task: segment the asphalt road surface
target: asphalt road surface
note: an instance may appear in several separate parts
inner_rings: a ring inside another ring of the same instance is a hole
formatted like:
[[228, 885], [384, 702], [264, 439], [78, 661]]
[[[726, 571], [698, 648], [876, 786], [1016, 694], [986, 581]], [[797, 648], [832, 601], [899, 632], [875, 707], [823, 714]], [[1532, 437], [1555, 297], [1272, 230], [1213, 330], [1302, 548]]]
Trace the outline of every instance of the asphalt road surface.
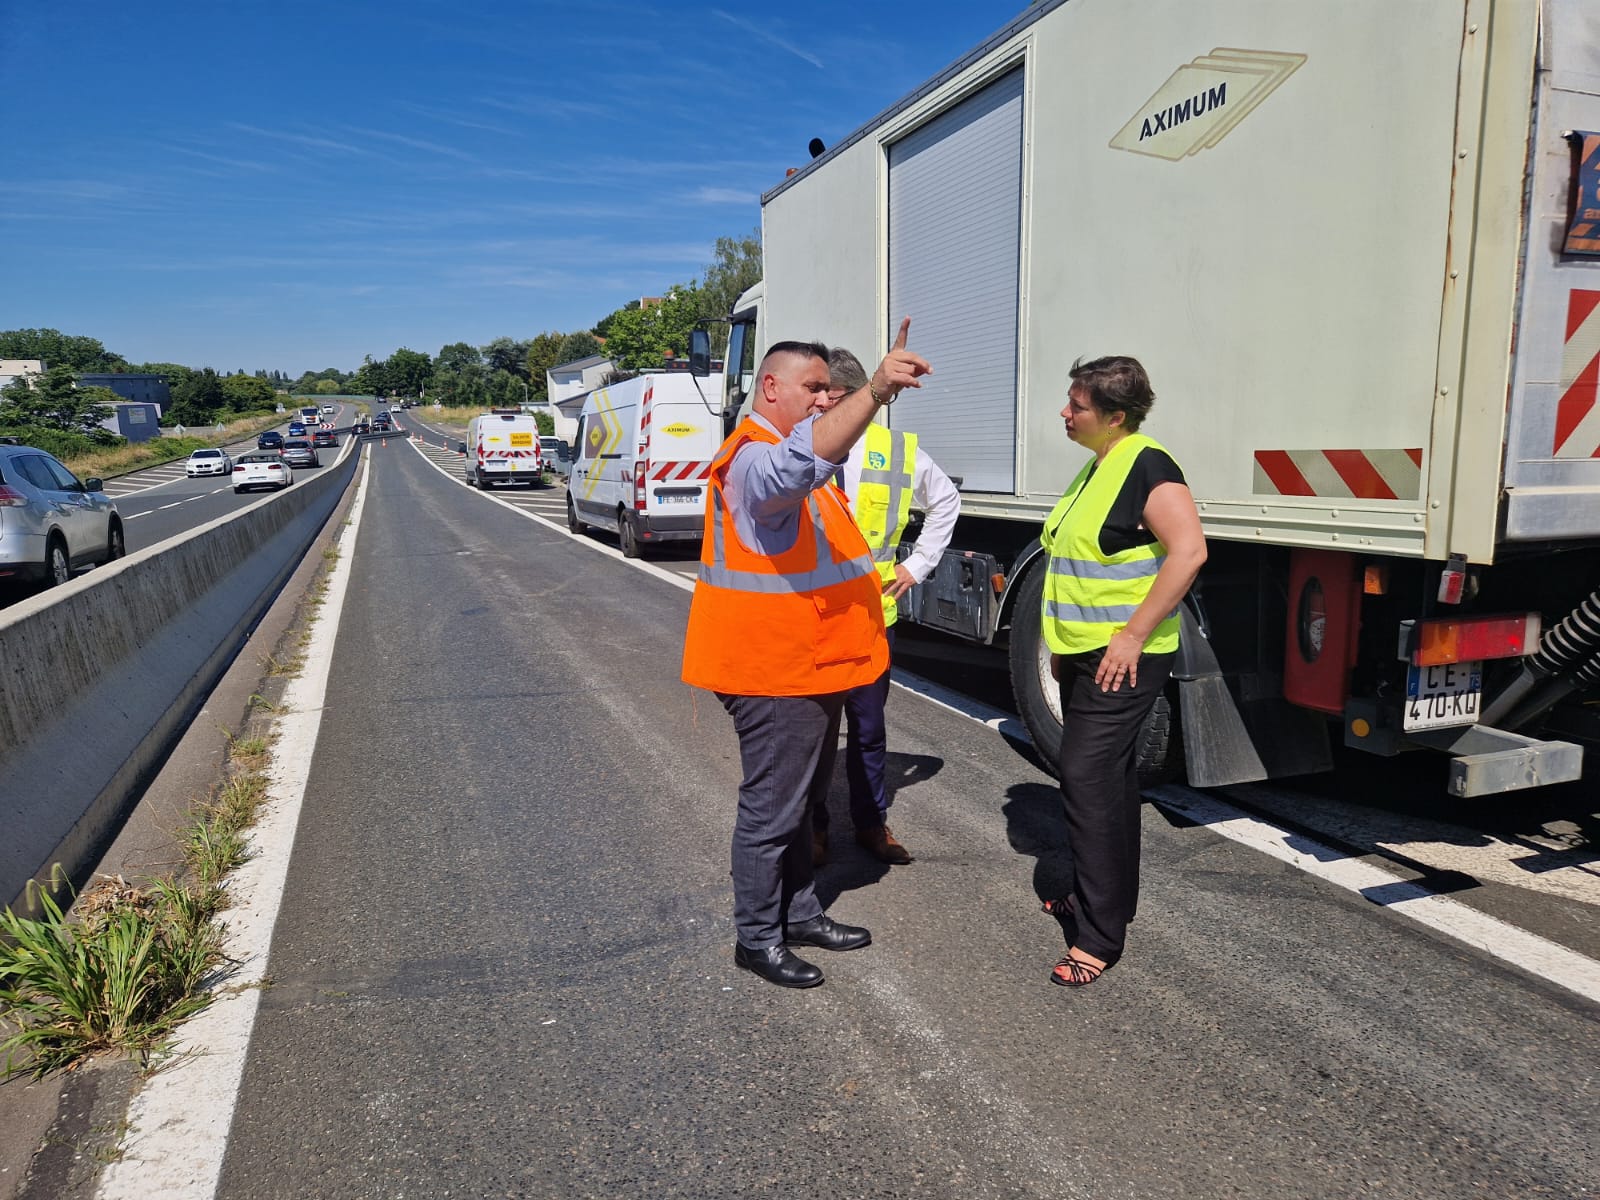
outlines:
[[895, 827], [918, 861], [887, 869], [856, 849], [836, 784], [832, 857], [818, 883], [834, 915], [872, 928], [873, 946], [843, 956], [812, 952], [828, 982], [810, 993], [777, 990], [733, 968], [728, 846], [739, 774], [736, 740], [719, 704], [677, 682], [686, 592], [513, 510], [561, 504], [560, 488], [479, 496], [394, 440], [376, 449], [308, 790], [219, 1190], [224, 1198], [497, 1196], [1376, 1197], [1594, 1196], [1600, 1186], [1600, 1031], [1595, 1003], [1154, 804], [1145, 807], [1145, 887], [1126, 959], [1091, 988], [1069, 992], [1046, 982], [1064, 938], [1037, 903], [1058, 888], [1062, 829], [1056, 789], [1023, 750], [985, 725], [897, 689], [889, 708]]

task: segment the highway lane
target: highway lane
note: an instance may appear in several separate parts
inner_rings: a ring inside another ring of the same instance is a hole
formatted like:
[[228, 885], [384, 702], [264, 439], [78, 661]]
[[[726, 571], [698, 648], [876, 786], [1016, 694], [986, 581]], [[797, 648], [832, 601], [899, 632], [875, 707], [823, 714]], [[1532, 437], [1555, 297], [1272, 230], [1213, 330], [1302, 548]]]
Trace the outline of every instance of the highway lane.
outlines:
[[[836, 915], [874, 929], [871, 949], [819, 959], [829, 983], [815, 993], [782, 993], [732, 968], [726, 848], [738, 775], [736, 744], [719, 705], [676, 682], [687, 593], [511, 511], [561, 494], [469, 492], [394, 441], [372, 452], [373, 470], [300, 827], [219, 1196], [311, 1195], [728, 1196], [793, 1194], [976, 1196], [1594, 1196], [1600, 1031], [1595, 1005], [1155, 805], [1145, 808], [1146, 887], [1128, 958], [1094, 987], [1074, 994], [1045, 982], [1062, 935], [1036, 904], [1059, 880], [1060, 814], [1053, 784], [1015, 744], [957, 713], [897, 689], [889, 702], [897, 827], [919, 855], [910, 868], [884, 869], [841, 838], [819, 879]], [[849, 824], [835, 790], [835, 830]]]
[[[215, 476], [186, 477], [184, 459], [108, 480], [105, 492], [115, 500], [127, 531], [129, 552], [148, 547], [239, 509], [272, 493], [257, 491], [234, 495], [230, 477]], [[334, 424], [340, 446], [319, 448], [319, 456], [325, 465], [334, 462], [350, 434], [348, 422], [351, 415], [342, 411], [329, 418]], [[256, 450], [254, 438], [223, 447], [234, 457]], [[319, 468], [298, 469], [295, 477], [302, 481]], [[288, 421], [275, 428], [286, 434]]]
[[[1386, 760], [1335, 745], [1331, 774], [1218, 790], [1230, 803], [1417, 878], [1467, 904], [1600, 960], [1600, 825], [1600, 760], [1591, 755], [1588, 777], [1576, 783], [1464, 802], [1446, 791], [1447, 760], [1426, 752]], [[909, 686], [921, 687], [924, 681], [994, 709], [1004, 728], [1024, 737], [1014, 714], [1005, 653], [905, 623], [897, 631], [896, 668]], [[560, 487], [495, 491], [496, 499], [557, 525], [565, 524], [565, 489]], [[697, 573], [699, 549], [694, 543], [673, 543], [648, 550], [648, 561], [689, 584]], [[459, 477], [461, 459], [438, 437], [416, 448], [453, 477]], [[615, 534], [593, 529], [586, 536], [596, 544], [616, 547]]]

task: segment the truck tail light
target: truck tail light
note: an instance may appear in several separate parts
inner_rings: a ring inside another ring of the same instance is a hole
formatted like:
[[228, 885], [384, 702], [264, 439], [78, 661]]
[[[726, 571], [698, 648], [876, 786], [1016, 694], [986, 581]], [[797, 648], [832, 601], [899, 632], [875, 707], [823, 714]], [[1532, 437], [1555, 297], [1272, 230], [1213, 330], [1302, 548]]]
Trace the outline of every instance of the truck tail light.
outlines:
[[1538, 647], [1541, 631], [1541, 619], [1538, 613], [1424, 621], [1418, 624], [1415, 646], [1411, 656], [1413, 666], [1430, 666], [1477, 660], [1517, 657], [1532, 653]]
[[638, 462], [634, 478], [634, 506], [637, 511], [645, 511], [647, 505], [646, 490], [648, 475], [648, 462], [641, 458]]

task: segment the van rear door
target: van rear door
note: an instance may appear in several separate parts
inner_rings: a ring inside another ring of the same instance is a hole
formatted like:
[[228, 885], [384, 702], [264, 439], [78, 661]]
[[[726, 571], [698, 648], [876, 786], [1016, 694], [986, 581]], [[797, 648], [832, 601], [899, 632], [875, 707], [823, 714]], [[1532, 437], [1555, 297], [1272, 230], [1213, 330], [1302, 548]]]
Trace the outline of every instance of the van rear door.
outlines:
[[644, 510], [651, 518], [703, 515], [708, 493], [711, 462], [721, 442], [721, 421], [716, 390], [687, 374], [671, 374], [655, 377], [645, 402], [646, 454], [638, 465], [643, 474]]

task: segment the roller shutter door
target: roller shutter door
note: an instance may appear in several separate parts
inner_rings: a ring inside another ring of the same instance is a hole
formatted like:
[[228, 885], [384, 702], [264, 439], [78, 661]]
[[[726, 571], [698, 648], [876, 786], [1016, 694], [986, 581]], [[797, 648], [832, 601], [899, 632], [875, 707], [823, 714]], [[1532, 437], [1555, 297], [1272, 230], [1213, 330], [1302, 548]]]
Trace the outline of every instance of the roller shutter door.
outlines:
[[1023, 70], [1019, 67], [889, 146], [889, 329], [894, 332], [902, 315], [913, 317], [910, 347], [928, 358], [936, 370], [920, 391], [909, 392], [891, 423], [916, 432], [927, 452], [968, 491], [1008, 493], [1015, 491]]

